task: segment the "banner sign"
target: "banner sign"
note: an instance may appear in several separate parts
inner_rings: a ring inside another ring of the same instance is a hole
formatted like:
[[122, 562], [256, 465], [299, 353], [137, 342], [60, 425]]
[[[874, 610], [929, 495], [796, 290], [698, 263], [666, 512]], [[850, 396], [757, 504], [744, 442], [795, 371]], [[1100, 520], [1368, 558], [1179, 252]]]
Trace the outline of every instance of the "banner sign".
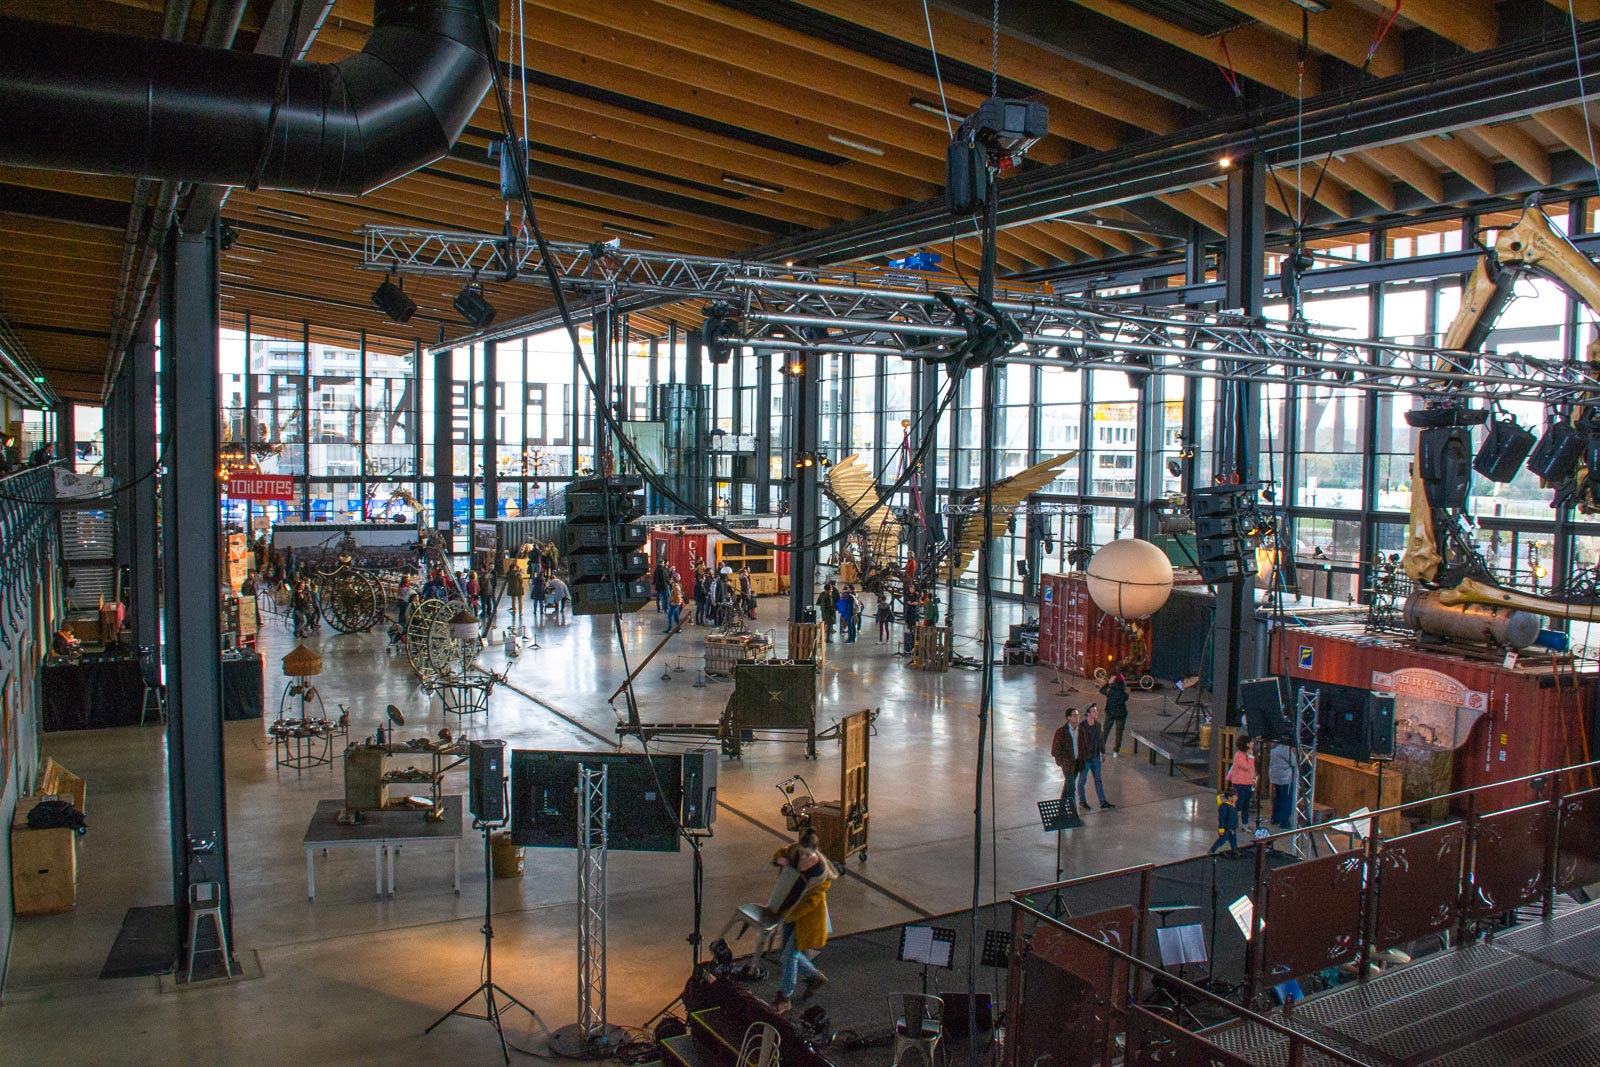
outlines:
[[238, 472], [230, 475], [224, 485], [224, 492], [229, 498], [289, 501], [294, 498], [294, 479], [292, 475], [271, 475], [252, 472]]

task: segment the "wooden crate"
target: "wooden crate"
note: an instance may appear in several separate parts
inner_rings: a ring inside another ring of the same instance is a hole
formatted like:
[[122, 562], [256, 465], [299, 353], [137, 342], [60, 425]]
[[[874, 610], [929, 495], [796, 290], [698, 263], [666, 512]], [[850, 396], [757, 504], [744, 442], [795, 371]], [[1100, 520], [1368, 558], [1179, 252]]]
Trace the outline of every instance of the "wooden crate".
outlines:
[[800, 623], [790, 622], [788, 632], [788, 658], [793, 662], [814, 661], [820, 669], [825, 663], [825, 646], [822, 623]]
[[944, 672], [949, 669], [951, 650], [951, 628], [922, 624], [916, 627], [912, 665], [913, 669], [936, 672]]
[[41, 915], [69, 911], [76, 907], [76, 844], [77, 834], [69, 828], [30, 829], [27, 824], [27, 813], [45, 797], [35, 796], [20, 799], [13, 819], [11, 840], [13, 909], [17, 915]]

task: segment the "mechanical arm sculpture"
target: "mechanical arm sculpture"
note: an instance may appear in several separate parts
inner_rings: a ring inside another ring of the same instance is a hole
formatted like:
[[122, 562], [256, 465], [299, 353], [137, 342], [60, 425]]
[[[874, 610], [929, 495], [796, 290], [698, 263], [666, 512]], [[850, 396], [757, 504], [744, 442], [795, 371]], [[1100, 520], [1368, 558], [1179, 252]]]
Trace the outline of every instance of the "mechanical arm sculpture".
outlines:
[[[1422, 428], [1414, 461], [1411, 518], [1402, 565], [1407, 575], [1430, 590], [1417, 595], [1463, 616], [1472, 614], [1488, 625], [1495, 614], [1513, 611], [1584, 621], [1600, 621], [1600, 604], [1536, 595], [1499, 587], [1469, 536], [1459, 477], [1452, 488], [1440, 474], [1441, 464], [1438, 454], [1427, 454], [1423, 438], [1431, 428], [1465, 426], [1483, 422], [1488, 413], [1446, 404], [1411, 412], [1407, 420]], [[1534, 197], [1529, 200], [1515, 225], [1500, 231], [1469, 278], [1460, 308], [1442, 340], [1444, 348], [1472, 354], [1484, 344], [1520, 276], [1533, 273], [1554, 281], [1591, 308], [1600, 309], [1600, 269], [1552, 225]], [[1600, 472], [1593, 470], [1588, 449], [1573, 474], [1549, 486], [1555, 490], [1554, 507], [1573, 506], [1589, 514], [1600, 513]], [[1589, 404], [1577, 403], [1565, 417], [1593, 441], [1595, 413]], [[1589, 345], [1585, 370], [1591, 375], [1600, 374], [1600, 341]], [[1423, 614], [1407, 606], [1414, 625], [1436, 633], [1453, 627], [1445, 620], [1422, 626]], [[1463, 355], [1459, 369], [1470, 370], [1473, 356]], [[1461, 449], [1469, 437], [1445, 446]]]

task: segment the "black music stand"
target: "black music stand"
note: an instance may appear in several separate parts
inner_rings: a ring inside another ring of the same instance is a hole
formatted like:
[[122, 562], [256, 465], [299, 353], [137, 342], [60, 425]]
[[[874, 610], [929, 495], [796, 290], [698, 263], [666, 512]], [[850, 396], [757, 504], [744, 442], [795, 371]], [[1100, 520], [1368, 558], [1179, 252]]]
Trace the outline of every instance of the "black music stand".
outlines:
[[991, 928], [985, 931], [980, 963], [983, 966], [1004, 969], [1009, 969], [1012, 938], [1010, 931]]
[[[1060, 883], [1064, 876], [1063, 843], [1063, 831], [1083, 826], [1076, 805], [1074, 793], [1070, 789], [1064, 797], [1039, 801], [1038, 807], [1044, 831], [1056, 833], [1056, 865], [1055, 882]], [[1057, 918], [1069, 913], [1058, 884], [1045, 908], [1050, 914]]]
[[900, 961], [920, 964], [922, 992], [925, 996], [928, 991], [928, 972], [930, 967], [953, 969], [954, 949], [957, 935], [955, 930], [924, 925], [908, 925], [902, 927], [898, 955]]
[[[1176, 965], [1179, 980], [1186, 981], [1185, 968], [1191, 964], [1199, 965], [1210, 962], [1203, 927], [1200, 922], [1172, 927], [1163, 926], [1157, 930], [1158, 950], [1163, 971]], [[1169, 1005], [1175, 1021], [1182, 1024], [1186, 1018], [1197, 1028], [1204, 1026], [1187, 1005], [1183, 987], [1160, 981], [1158, 976], [1155, 989]], [[1189, 909], [1198, 910], [1186, 905], [1172, 910]]]

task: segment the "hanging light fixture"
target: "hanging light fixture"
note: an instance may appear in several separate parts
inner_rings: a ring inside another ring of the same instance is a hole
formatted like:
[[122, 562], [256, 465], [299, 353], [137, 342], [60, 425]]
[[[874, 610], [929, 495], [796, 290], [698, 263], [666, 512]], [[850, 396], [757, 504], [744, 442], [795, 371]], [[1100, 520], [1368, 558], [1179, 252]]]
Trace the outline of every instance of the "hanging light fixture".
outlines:
[[496, 309], [485, 299], [482, 286], [475, 279], [463, 287], [453, 301], [454, 308], [467, 322], [477, 329], [484, 329], [491, 325], [497, 314]]
[[407, 323], [417, 310], [417, 305], [404, 291], [402, 286], [394, 283], [395, 274], [392, 272], [374, 291], [371, 298], [374, 305], [392, 320], [401, 323]]

